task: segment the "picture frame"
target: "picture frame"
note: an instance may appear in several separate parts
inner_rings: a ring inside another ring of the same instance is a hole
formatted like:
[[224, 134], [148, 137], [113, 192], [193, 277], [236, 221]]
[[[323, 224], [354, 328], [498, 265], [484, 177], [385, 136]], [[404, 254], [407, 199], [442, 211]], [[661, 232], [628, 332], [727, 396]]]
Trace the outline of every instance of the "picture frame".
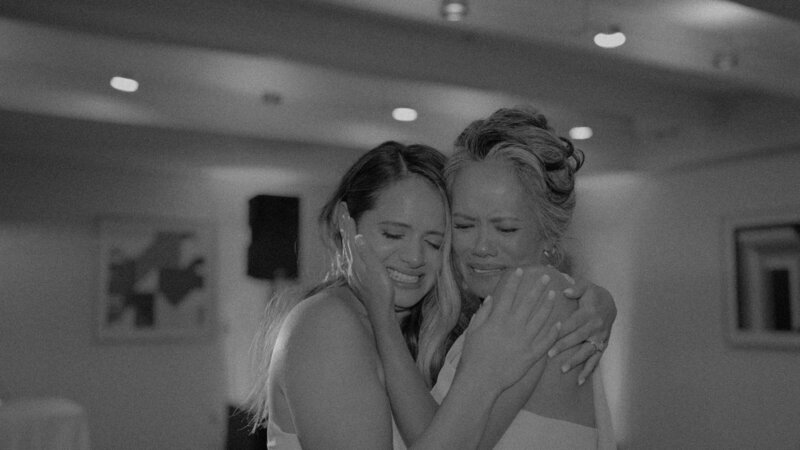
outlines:
[[769, 212], [751, 213], [724, 219], [724, 238], [725, 322], [728, 340], [732, 345], [784, 349], [800, 349], [800, 208], [792, 212]]
[[99, 244], [99, 292], [95, 310], [96, 335], [100, 342], [117, 342], [200, 339], [212, 335], [216, 324], [216, 249], [215, 228], [210, 222], [176, 218], [105, 216], [96, 219]]

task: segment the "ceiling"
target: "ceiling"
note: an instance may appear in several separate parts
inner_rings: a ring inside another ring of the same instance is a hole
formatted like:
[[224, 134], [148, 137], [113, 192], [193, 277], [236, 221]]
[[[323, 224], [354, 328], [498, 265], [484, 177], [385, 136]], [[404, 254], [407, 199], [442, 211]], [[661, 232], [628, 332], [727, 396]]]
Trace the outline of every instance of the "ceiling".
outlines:
[[[595, 136], [578, 144], [588, 152], [588, 170], [597, 172], [639, 169], [660, 169], [800, 146], [800, 3], [784, 1], [637, 0], [469, 0], [469, 14], [461, 23], [442, 20], [436, 0], [173, 0], [59, 0], [4, 0], [0, 5], [0, 152], [37, 151], [46, 146], [67, 152], [115, 139], [129, 139], [128, 146], [147, 144], [151, 136], [188, 136], [219, 145], [213, 156], [183, 147], [171, 157], [176, 163], [187, 159], [226, 160], [226, 140], [248, 143], [229, 153], [242, 162], [242, 154], [287, 149], [291, 152], [365, 150], [386, 139], [428, 143], [446, 151], [456, 134], [470, 121], [503, 106], [530, 102], [548, 115], [561, 134], [576, 125], [592, 126]], [[616, 25], [629, 36], [625, 46], [603, 50], [592, 43], [593, 34]], [[140, 90], [131, 95], [115, 91], [108, 86], [110, 76], [123, 74], [140, 80]], [[416, 108], [419, 120], [407, 124], [392, 120], [391, 109], [400, 105]], [[728, 55], [735, 59], [735, 66], [726, 71], [715, 67], [715, 60]], [[110, 151], [90, 157], [113, 158], [113, 144]]]

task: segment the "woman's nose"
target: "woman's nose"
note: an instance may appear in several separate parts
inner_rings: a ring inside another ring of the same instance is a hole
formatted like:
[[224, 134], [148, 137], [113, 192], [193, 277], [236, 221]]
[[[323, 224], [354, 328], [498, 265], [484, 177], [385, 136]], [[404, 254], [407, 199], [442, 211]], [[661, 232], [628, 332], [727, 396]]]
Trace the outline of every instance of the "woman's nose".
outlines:
[[421, 244], [416, 244], [410, 243], [404, 247], [401, 255], [401, 259], [408, 264], [412, 268], [420, 266], [424, 264], [425, 260], [424, 255], [424, 251]]
[[495, 245], [493, 241], [489, 235], [485, 230], [478, 230], [475, 242], [474, 241], [473, 252], [476, 256], [486, 257], [484, 256], [496, 256], [496, 249]]

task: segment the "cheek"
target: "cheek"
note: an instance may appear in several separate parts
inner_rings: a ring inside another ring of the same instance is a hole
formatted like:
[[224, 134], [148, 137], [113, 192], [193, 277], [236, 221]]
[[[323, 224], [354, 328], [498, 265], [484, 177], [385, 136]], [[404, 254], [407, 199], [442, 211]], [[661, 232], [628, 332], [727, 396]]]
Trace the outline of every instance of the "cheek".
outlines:
[[381, 262], [387, 259], [395, 250], [393, 242], [389, 241], [379, 234], [375, 233], [366, 233], [365, 238], [370, 247]]
[[541, 250], [539, 249], [538, 240], [529, 236], [517, 236], [516, 238], [504, 240], [500, 251], [505, 255], [507, 261], [515, 265], [538, 264], [540, 261]]
[[452, 239], [452, 253], [458, 261], [462, 255], [465, 255], [469, 248], [469, 241], [468, 236], [464, 233], [454, 233]]

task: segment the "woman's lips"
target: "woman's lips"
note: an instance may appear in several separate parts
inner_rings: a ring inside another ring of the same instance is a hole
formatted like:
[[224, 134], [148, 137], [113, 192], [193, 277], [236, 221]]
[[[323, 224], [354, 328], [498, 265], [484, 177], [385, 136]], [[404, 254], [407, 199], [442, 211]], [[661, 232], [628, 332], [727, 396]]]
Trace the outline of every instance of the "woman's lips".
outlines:
[[421, 275], [416, 275], [404, 273], [392, 268], [387, 268], [387, 271], [390, 278], [391, 279], [401, 284], [411, 285], [415, 285], [419, 283], [422, 277]]
[[477, 275], [482, 275], [487, 276], [496, 275], [502, 273], [506, 268], [505, 266], [489, 265], [482, 265], [468, 264], [467, 266], [471, 271]]

